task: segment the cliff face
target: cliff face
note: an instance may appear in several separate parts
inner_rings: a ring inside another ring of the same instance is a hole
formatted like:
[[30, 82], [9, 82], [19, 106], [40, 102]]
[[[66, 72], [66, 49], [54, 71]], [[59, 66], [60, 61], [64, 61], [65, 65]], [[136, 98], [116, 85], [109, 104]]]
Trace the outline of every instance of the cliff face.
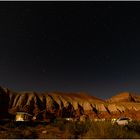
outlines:
[[19, 111], [23, 111], [32, 114], [33, 116], [37, 116], [40, 119], [45, 119], [48, 117], [79, 117], [84, 114], [89, 115], [87, 116], [91, 119], [98, 118], [106, 118], [108, 119], [116, 116], [125, 115], [129, 116], [135, 119], [140, 119], [140, 103], [139, 101], [140, 97], [136, 95], [122, 94], [115, 96], [110, 99], [106, 101], [104, 101], [95, 97], [91, 96], [86, 93], [61, 93], [57, 92], [53, 93], [46, 93], [38, 94], [34, 92], [26, 92], [18, 93], [11, 91], [8, 89], [0, 88], [0, 112], [6, 116], [7, 116], [8, 112], [10, 114], [14, 114]]
[[3, 88], [0, 88], [0, 119], [3, 118], [8, 117], [8, 113], [9, 103], [10, 99], [8, 94], [6, 94], [7, 90]]
[[136, 95], [137, 94], [126, 92], [124, 92], [119, 94], [115, 96], [114, 96], [111, 98], [107, 100], [107, 101], [111, 103], [120, 102], [136, 102], [140, 103], [140, 96]]

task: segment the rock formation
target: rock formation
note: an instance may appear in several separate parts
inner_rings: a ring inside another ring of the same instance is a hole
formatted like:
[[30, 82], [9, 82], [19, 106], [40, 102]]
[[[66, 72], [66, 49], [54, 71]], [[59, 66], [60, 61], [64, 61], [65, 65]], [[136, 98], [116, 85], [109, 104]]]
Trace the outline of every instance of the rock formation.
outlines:
[[123, 115], [132, 117], [132, 118], [140, 120], [140, 96], [136, 95], [137, 94], [132, 94], [125, 92], [126, 93], [121, 93], [105, 101], [92, 96], [86, 93], [63, 93], [59, 92], [49, 93], [39, 93], [41, 94], [34, 92], [22, 92], [18, 93], [5, 88], [0, 87], [0, 110], [1, 118], [8, 117], [8, 113], [14, 115], [19, 111], [23, 111], [31, 114], [39, 119], [45, 119], [57, 117], [67, 118], [70, 117], [76, 118], [81, 116], [86, 115], [91, 119], [98, 118], [104, 118], [109, 119], [113, 117], [118, 117]]
[[120, 102], [140, 102], [140, 96], [137, 95], [133, 93], [125, 92], [124, 92], [117, 94], [118, 95], [111, 97], [113, 98], [108, 99], [107, 101], [111, 103]]

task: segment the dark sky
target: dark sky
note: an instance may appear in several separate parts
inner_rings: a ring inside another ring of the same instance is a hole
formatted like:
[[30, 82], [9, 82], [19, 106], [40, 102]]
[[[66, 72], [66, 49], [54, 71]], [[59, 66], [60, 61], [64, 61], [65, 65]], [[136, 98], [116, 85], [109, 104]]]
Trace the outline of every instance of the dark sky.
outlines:
[[101, 98], [107, 98], [112, 96], [121, 91], [131, 91], [140, 93], [140, 2], [84, 2], [49, 2], [0, 2], [0, 85], [6, 87], [11, 88], [17, 91], [32, 90], [39, 92], [48, 91], [65, 91], [69, 92], [74, 91], [86, 91], [95, 96]]

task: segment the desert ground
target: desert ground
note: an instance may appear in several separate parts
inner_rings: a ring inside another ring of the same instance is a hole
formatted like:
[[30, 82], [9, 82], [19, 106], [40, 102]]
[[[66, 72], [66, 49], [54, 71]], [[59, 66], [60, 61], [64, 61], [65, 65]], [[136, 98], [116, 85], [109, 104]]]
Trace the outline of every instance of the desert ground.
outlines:
[[54, 122], [50, 123], [43, 123], [19, 122], [10, 121], [8, 122], [4, 122], [0, 124], [0, 138], [3, 139], [23, 139], [21, 138], [30, 139], [72, 139], [78, 139], [76, 138], [85, 139], [87, 138], [98, 139], [102, 138], [107, 139], [116, 139], [114, 138], [120, 139], [122, 138], [129, 139], [133, 138], [134, 139], [140, 138], [140, 122], [136, 121], [131, 122], [128, 126], [126, 126], [112, 125], [110, 121], [96, 122], [87, 121], [83, 122], [78, 121], [76, 122], [68, 122], [56, 119]]

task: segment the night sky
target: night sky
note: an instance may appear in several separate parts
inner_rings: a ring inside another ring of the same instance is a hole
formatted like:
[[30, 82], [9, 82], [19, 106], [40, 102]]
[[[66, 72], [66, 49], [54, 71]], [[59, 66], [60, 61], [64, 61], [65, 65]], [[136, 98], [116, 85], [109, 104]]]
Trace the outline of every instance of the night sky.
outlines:
[[47, 2], [25, 2], [0, 2], [0, 85], [18, 91], [29, 91], [44, 92], [57, 91], [72, 92], [85, 91], [92, 95], [102, 99], [111, 97], [119, 92], [124, 91], [136, 92], [140, 95], [140, 2], [93, 2]]

